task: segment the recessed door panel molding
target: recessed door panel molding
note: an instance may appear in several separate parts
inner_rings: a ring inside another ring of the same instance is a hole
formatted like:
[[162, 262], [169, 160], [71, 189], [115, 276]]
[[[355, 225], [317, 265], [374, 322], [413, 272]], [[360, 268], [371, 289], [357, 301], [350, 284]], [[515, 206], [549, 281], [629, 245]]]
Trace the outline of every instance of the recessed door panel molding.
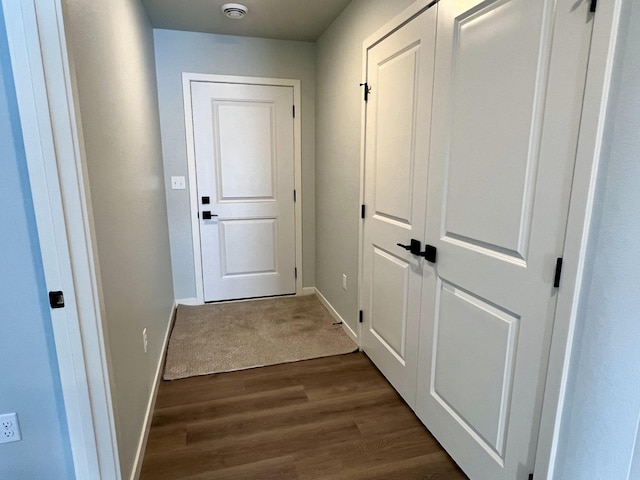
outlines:
[[408, 225], [412, 224], [414, 158], [416, 109], [419, 53], [420, 44], [410, 46], [402, 51], [382, 60], [379, 64], [373, 67], [378, 101], [376, 115], [376, 156], [372, 160], [375, 164], [375, 211], [382, 222], [387, 218]]
[[418, 337], [423, 260], [399, 245], [410, 245], [412, 239], [421, 240], [424, 233], [426, 205], [426, 180], [428, 172], [429, 142], [435, 44], [436, 7], [431, 7], [389, 35], [369, 39], [365, 45], [367, 83], [371, 89], [366, 106], [364, 153], [364, 202], [369, 213], [363, 223], [362, 278], [359, 307], [363, 310], [362, 348], [410, 406], [415, 405]]
[[205, 302], [296, 293], [296, 236], [294, 192], [294, 121], [292, 113], [293, 87], [198, 81], [191, 81], [191, 93], [200, 241], [204, 297]]
[[501, 462], [504, 454], [504, 445], [513, 381], [513, 371], [518, 335], [519, 317], [463, 290], [441, 282], [434, 328], [433, 369], [430, 394], [475, 437], [480, 445]]
[[219, 188], [219, 202], [232, 201], [244, 201], [275, 200], [277, 180], [276, 124], [275, 105], [271, 102], [233, 101], [213, 101], [214, 110], [217, 176]]
[[437, 248], [437, 263], [424, 265], [423, 274], [416, 413], [468, 476], [477, 480], [525, 480], [533, 470], [557, 291], [553, 286], [556, 258], [562, 256], [571, 184], [581, 116], [591, 29], [589, 5], [567, 0], [469, 0], [439, 2], [436, 51], [425, 242]]
[[372, 334], [377, 336], [379, 340], [384, 343], [388, 350], [395, 353], [402, 364], [405, 360], [406, 332], [410, 271], [411, 265], [402, 259], [374, 246], [373, 251], [373, 266], [372, 293], [370, 307], [370, 322], [369, 327]]
[[518, 0], [497, 0], [488, 2], [454, 19], [452, 61], [451, 119], [449, 149], [446, 169], [447, 183], [445, 207], [446, 222], [443, 235], [520, 260], [526, 260], [540, 141], [547, 72], [549, 67], [551, 30], [543, 28], [552, 12], [543, 1], [525, 11]]
[[223, 267], [222, 274], [223, 278], [242, 275], [249, 276], [261, 274], [278, 274], [278, 236], [277, 219], [251, 219], [249, 220], [225, 220], [219, 222], [220, 230], [220, 262]]

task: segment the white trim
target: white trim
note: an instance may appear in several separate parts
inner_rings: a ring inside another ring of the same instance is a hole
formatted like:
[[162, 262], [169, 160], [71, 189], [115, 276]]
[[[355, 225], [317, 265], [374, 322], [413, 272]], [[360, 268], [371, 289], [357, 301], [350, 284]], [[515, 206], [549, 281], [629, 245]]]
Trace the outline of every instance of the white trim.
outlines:
[[196, 290], [196, 304], [204, 304], [204, 288], [202, 274], [202, 260], [200, 244], [200, 238], [199, 223], [196, 212], [198, 212], [197, 181], [195, 162], [195, 156], [194, 133], [192, 117], [192, 110], [190, 80], [186, 78], [183, 72], [183, 96], [185, 120], [185, 136], [187, 152], [187, 159], [189, 186], [190, 212], [192, 232], [192, 241], [194, 265], [194, 274]]
[[636, 427], [632, 451], [632, 456], [629, 462], [629, 470], [626, 476], [626, 480], [632, 480], [636, 479], [640, 477], [640, 418], [639, 416]]
[[108, 357], [101, 319], [98, 267], [94, 252], [90, 211], [90, 198], [82, 164], [83, 148], [75, 104], [73, 77], [67, 52], [60, 0], [34, 0], [18, 2], [2, 0], [15, 82], [46, 285], [48, 290], [63, 290], [65, 297], [66, 308], [51, 310], [51, 316], [73, 464], [77, 478], [121, 478], [108, 371]]
[[316, 289], [315, 287], [304, 287], [301, 294], [302, 296], [306, 296], [315, 294], [317, 290]]
[[[367, 64], [368, 50], [402, 27], [405, 24], [428, 8], [433, 2], [433, 0], [417, 0], [375, 32], [365, 39], [362, 45], [362, 74], [363, 82], [368, 82], [367, 72], [368, 66]], [[359, 195], [360, 201], [360, 205], [365, 205], [365, 174], [366, 160], [365, 156], [366, 134], [366, 118], [367, 106], [366, 102], [362, 101], [361, 106], [361, 114], [360, 165], [360, 190]], [[364, 221], [360, 218], [358, 236], [359, 251], [358, 258], [358, 281], [357, 304], [361, 310], [366, 310], [366, 307], [362, 305], [363, 300], [364, 270]], [[361, 338], [363, 325], [358, 323], [357, 330], [357, 337]]]
[[587, 250], [588, 237], [592, 214], [610, 88], [612, 77], [613, 64], [622, 0], [614, 0], [610, 2], [599, 2], [595, 16], [579, 138], [565, 242], [562, 285], [559, 291], [551, 345], [535, 467], [536, 479], [554, 479], [554, 471], [567, 386], [569, 370]]
[[294, 120], [294, 160], [295, 188], [297, 192], [297, 200], [295, 204], [296, 268], [297, 266], [296, 295], [302, 294], [303, 262], [302, 227], [302, 205], [303, 201], [302, 180], [302, 170], [301, 117], [302, 119], [300, 80], [296, 79], [284, 79], [193, 73], [183, 72], [183, 94], [186, 138], [190, 201], [190, 209], [192, 232], [196, 294], [197, 301], [204, 304], [204, 292], [200, 238], [200, 223], [197, 215], [199, 206], [197, 195], [197, 189], [194, 136], [191, 95], [191, 82], [196, 81], [218, 83], [229, 83], [272, 86], [288, 86], [293, 87], [296, 113]]
[[640, 478], [640, 415], [637, 422], [637, 423], [633, 449], [632, 450], [633, 452], [629, 467], [629, 472], [627, 475], [626, 480], [632, 480]]
[[320, 291], [314, 287], [315, 293], [320, 301], [330, 313], [337, 322], [341, 322], [342, 327], [345, 332], [356, 344], [361, 350], [361, 345], [358, 336], [355, 331], [350, 328], [348, 324]]
[[[357, 303], [359, 310], [368, 310], [363, 303], [364, 273], [364, 255], [365, 243], [364, 245], [365, 224], [367, 209], [365, 202], [365, 174], [366, 162], [365, 147], [366, 143], [367, 105], [363, 98], [361, 102], [360, 154], [359, 179], [360, 190], [359, 194], [360, 208], [365, 205], [365, 219], [362, 218], [362, 211], [359, 212], [358, 241], [358, 280]], [[362, 67], [362, 83], [368, 83], [368, 63], [367, 46], [363, 44]], [[363, 332], [362, 330], [363, 326], [358, 323], [357, 328], [357, 337], [362, 338]]]
[[[392, 34], [421, 13], [431, 6], [435, 9], [436, 5], [432, 0], [417, 0], [389, 21], [375, 32], [365, 39], [363, 43], [363, 49], [366, 55], [366, 51], [382, 41], [387, 37]], [[366, 70], [365, 73], [365, 77], [366, 79]]]
[[194, 297], [195, 298], [189, 298], [177, 299], [176, 302], [177, 305], [181, 305], [194, 306], [202, 305], [205, 303], [199, 301], [198, 299]]
[[140, 475], [151, 426], [153, 414], [155, 407], [158, 392], [162, 378], [163, 370], [170, 336], [175, 320], [178, 303], [175, 300], [171, 310], [170, 317], [161, 348], [161, 354], [157, 366], [154, 379], [154, 383], [146, 411], [140, 438], [135, 458], [131, 475], [131, 480], [137, 480]]

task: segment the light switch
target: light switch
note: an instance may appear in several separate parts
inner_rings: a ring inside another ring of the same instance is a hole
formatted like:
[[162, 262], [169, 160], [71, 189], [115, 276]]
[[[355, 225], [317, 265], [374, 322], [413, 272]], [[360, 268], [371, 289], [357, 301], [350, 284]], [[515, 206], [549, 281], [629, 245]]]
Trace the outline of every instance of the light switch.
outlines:
[[171, 179], [171, 188], [174, 190], [184, 190], [186, 187], [185, 177], [183, 176], [172, 176]]

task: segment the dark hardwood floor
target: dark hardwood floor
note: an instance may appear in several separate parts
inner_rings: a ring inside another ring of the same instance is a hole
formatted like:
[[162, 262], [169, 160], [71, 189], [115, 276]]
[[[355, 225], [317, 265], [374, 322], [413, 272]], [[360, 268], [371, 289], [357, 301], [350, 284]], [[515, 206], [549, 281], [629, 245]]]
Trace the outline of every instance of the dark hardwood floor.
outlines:
[[363, 353], [345, 355], [229, 373], [164, 382], [160, 386], [141, 475], [141, 479], [284, 479], [368, 479], [403, 479], [457, 480], [467, 479]]

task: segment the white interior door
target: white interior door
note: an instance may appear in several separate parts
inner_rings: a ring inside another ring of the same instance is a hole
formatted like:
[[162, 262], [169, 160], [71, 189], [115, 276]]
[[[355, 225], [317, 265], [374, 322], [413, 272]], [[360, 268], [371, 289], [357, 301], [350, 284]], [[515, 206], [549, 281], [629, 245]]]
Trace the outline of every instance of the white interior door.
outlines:
[[396, 244], [410, 245], [411, 239], [422, 239], [425, 222], [426, 187], [435, 40], [436, 9], [431, 8], [369, 50], [367, 54], [367, 78], [371, 91], [367, 105], [365, 159], [365, 200], [367, 212], [364, 226], [363, 277], [361, 305], [364, 311], [363, 349], [410, 406], [415, 404], [418, 336], [422, 271], [420, 258]]
[[200, 82], [192, 82], [191, 86], [202, 261], [204, 301], [212, 301], [289, 294], [295, 293], [295, 258], [293, 92], [293, 87]]
[[526, 480], [532, 472], [557, 290], [553, 287], [556, 258], [561, 257], [581, 110], [591, 26], [588, 2], [569, 0], [443, 0], [439, 4], [427, 216], [426, 242], [438, 248], [437, 263], [425, 265], [416, 412], [457, 463], [475, 480]]

